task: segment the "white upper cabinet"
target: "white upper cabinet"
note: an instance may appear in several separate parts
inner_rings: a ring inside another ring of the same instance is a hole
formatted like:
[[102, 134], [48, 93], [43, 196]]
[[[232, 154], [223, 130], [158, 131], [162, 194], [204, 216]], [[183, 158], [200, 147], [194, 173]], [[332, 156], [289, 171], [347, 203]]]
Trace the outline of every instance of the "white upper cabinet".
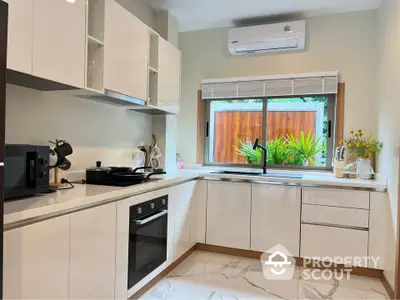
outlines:
[[71, 228], [70, 237], [71, 241], [70, 252], [70, 282], [69, 291], [70, 299], [114, 299], [115, 277], [116, 237], [117, 215], [117, 203], [113, 203], [78, 212], [71, 215]]
[[5, 0], [9, 5], [8, 41], [7, 65], [8, 69], [30, 74], [32, 73], [32, 64], [33, 32], [33, 0]]
[[149, 28], [133, 15], [113, 0], [106, 0], [105, 17], [104, 56], [104, 88], [147, 101], [148, 79], [148, 72], [150, 37]]
[[158, 99], [157, 104], [159, 106], [172, 106], [179, 105], [180, 98], [181, 64], [181, 52], [163, 38], [159, 37], [158, 46], [159, 44], [159, 49], [158, 53], [159, 57], [158, 62], [158, 91], [157, 95]]
[[251, 204], [251, 185], [246, 183], [236, 183], [214, 182], [210, 181], [208, 184], [207, 209], [207, 226], [206, 243], [213, 245], [250, 250], [250, 226]]
[[68, 215], [44, 221], [9, 231], [4, 232], [4, 248], [3, 285], [4, 289], [3, 294], [4, 299], [68, 299], [69, 270], [70, 236], [70, 216]]
[[251, 250], [259, 251], [263, 252], [278, 244], [282, 245], [294, 256], [299, 256], [300, 228], [301, 192], [301, 188], [271, 185], [257, 184], [252, 184], [252, 204], [251, 227]]
[[72, 86], [83, 88], [85, 81], [85, 59], [86, 5], [86, 0], [76, 0], [75, 3], [70, 3], [64, 0], [34, 0], [33, 45], [33, 75]]

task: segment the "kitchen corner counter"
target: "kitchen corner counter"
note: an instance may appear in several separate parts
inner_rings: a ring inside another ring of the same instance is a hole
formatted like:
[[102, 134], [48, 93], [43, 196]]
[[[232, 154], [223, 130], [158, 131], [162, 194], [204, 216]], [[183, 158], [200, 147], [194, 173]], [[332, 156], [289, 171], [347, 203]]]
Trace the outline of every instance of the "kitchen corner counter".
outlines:
[[386, 192], [387, 185], [385, 181], [375, 180], [347, 179], [341, 178], [337, 178], [330, 174], [306, 174], [301, 178], [293, 178], [271, 177], [265, 176], [243, 175], [221, 174], [214, 173], [207, 171], [209, 172], [201, 172], [200, 178], [214, 180], [218, 180], [247, 181], [255, 183], [268, 183], [288, 185], [297, 185], [301, 187], [308, 187], [313, 186], [317, 187], [351, 189], [361, 189], [382, 192]]
[[[348, 179], [342, 178], [336, 178], [333, 173], [312, 171], [303, 172], [295, 171], [287, 171], [275, 169], [271, 169], [266, 172], [277, 174], [299, 174], [303, 175], [302, 178], [291, 178], [273, 177], [248, 175], [226, 174], [215, 173], [221, 171], [238, 171], [237, 168], [205, 167], [201, 167], [201, 165], [191, 165], [183, 171], [186, 174], [197, 174], [200, 179], [217, 180], [246, 181], [250, 182], [263, 183], [284, 184], [289, 185], [297, 185], [301, 187], [315, 186], [317, 187], [347, 189], [357, 189], [381, 192], [386, 192], [387, 188], [386, 178], [382, 178], [374, 180]], [[261, 172], [257, 169], [241, 168], [240, 171], [249, 172]]]
[[181, 172], [171, 175], [161, 176], [159, 180], [136, 185], [128, 187], [116, 187], [95, 185], [79, 184], [75, 184], [73, 189], [58, 190], [57, 192], [19, 200], [6, 202], [4, 204], [4, 230], [9, 230], [21, 226], [25, 223], [35, 222], [39, 220], [53, 217], [96, 206], [124, 199], [130, 197], [160, 189], [176, 185], [189, 181], [194, 180], [198, 178], [198, 173], [186, 172]]
[[60, 190], [55, 193], [40, 195], [35, 197], [19, 200], [4, 203], [4, 229], [8, 230], [46, 219], [105, 204], [146, 193], [180, 184], [197, 179], [229, 181], [238, 182], [245, 182], [259, 184], [274, 184], [289, 185], [303, 187], [311, 187], [367, 190], [371, 191], [386, 192], [387, 186], [385, 180], [371, 180], [345, 179], [335, 178], [332, 174], [324, 173], [310, 173], [306, 174], [301, 178], [285, 178], [245, 175], [219, 174], [213, 173], [216, 169], [197, 168], [195, 169], [188, 169], [172, 174], [160, 176], [160, 180], [127, 187], [118, 187], [78, 184], [72, 189]]

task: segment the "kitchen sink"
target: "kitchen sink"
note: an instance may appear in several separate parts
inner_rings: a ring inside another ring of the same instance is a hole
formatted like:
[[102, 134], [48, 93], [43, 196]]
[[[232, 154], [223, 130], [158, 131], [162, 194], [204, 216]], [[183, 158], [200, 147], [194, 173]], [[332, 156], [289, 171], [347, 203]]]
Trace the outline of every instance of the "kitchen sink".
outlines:
[[283, 178], [296, 179], [300, 179], [304, 176], [301, 174], [295, 174], [275, 173], [269, 173], [265, 174], [253, 172], [237, 171], [218, 171], [216, 172], [212, 172], [212, 174], [232, 175], [236, 175], [255, 176], [259, 176], [275, 178]]
[[260, 176], [263, 174], [261, 173], [250, 172], [234, 171], [219, 171], [215, 172], [210, 172], [214, 174], [220, 174], [233, 175], [237, 175], [254, 176]]
[[303, 175], [301, 174], [294, 174], [276, 173], [268, 173], [266, 174], [262, 174], [260, 175], [264, 177], [279, 178], [284, 178], [295, 179], [299, 179], [303, 178]]

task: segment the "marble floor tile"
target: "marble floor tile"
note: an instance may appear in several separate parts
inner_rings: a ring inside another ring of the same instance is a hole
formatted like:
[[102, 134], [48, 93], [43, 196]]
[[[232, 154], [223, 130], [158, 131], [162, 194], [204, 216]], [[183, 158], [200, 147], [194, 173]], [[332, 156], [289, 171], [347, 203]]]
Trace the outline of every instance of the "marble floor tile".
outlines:
[[389, 299], [381, 282], [377, 279], [351, 275], [349, 280], [345, 279], [337, 280], [326, 280], [306, 279], [303, 268], [296, 268], [295, 273], [292, 280], [282, 281], [268, 280], [264, 277], [262, 267], [259, 260], [238, 257], [208, 252], [196, 251], [145, 294], [140, 298], [144, 300], [156, 300], [160, 299], [171, 300], [185, 300], [246, 299], [250, 300], [267, 299], [307, 299], [316, 300], [351, 299]]

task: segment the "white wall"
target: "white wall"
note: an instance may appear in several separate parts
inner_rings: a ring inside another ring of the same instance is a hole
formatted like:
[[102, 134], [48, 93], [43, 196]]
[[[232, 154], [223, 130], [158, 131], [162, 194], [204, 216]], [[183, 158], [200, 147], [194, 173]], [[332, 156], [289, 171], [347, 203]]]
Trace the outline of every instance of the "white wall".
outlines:
[[314, 72], [339, 70], [342, 81], [346, 82], [345, 127], [346, 132], [353, 128], [362, 128], [376, 133], [377, 128], [376, 81], [376, 63], [377, 49], [375, 36], [377, 11], [370, 11], [311, 18], [307, 23], [308, 51], [298, 53], [257, 56], [233, 57], [228, 54], [228, 28], [223, 28], [180, 33], [179, 38], [179, 43], [182, 54], [182, 88], [181, 111], [178, 123], [178, 151], [186, 163], [194, 163], [196, 159], [197, 113], [197, 93], [201, 80], [205, 78], [277, 74], [286, 73]]
[[155, 16], [153, 10], [146, 4], [146, 0], [116, 0], [116, 3], [117, 2], [147, 25], [152, 28], [154, 28], [155, 24]]
[[398, 221], [397, 217], [399, 190], [398, 182], [399, 180], [399, 157], [396, 153], [399, 146], [400, 136], [398, 128], [400, 124], [400, 106], [398, 89], [400, 74], [400, 2], [397, 0], [384, 0], [379, 10], [378, 35], [379, 54], [378, 59], [379, 66], [378, 81], [378, 94], [377, 98], [379, 102], [378, 133], [380, 138], [384, 142], [384, 147], [382, 153], [379, 157], [379, 168], [381, 173], [387, 176], [388, 180], [388, 194], [390, 206], [387, 211], [381, 215], [388, 219], [387, 252], [387, 266], [385, 274], [389, 281], [394, 284], [395, 261], [397, 226]]
[[6, 118], [6, 143], [29, 143], [43, 145], [49, 145], [48, 140], [65, 139], [70, 142], [74, 150], [74, 154], [69, 157], [72, 163], [72, 170], [81, 170], [94, 165], [96, 160], [100, 160], [106, 165], [112, 165], [131, 166], [132, 149], [142, 144], [151, 142], [152, 126], [152, 117], [147, 115], [128, 111], [122, 107], [118, 107], [78, 98], [67, 97], [59, 94], [43, 92], [11, 85], [7, 85]]

